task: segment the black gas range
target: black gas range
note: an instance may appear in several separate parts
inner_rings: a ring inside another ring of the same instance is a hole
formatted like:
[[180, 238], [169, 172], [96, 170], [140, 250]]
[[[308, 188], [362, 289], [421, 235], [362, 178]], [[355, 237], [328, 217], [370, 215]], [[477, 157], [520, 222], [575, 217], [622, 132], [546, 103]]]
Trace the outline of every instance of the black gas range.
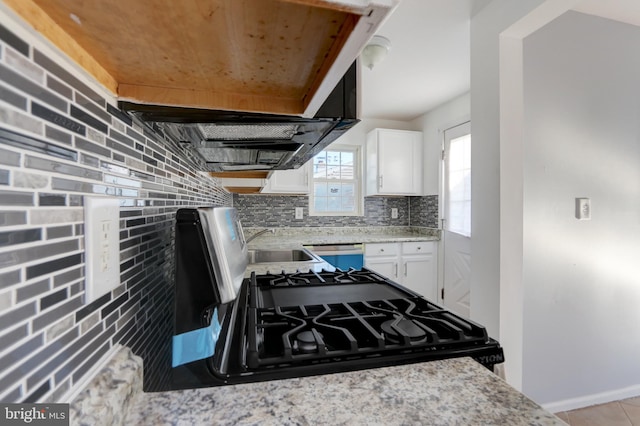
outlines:
[[[502, 349], [496, 340], [489, 338], [484, 327], [447, 310], [392, 281], [364, 268], [360, 270], [254, 274], [249, 278], [241, 280], [234, 298], [223, 302], [215, 284], [220, 266], [206, 249], [213, 246], [201, 232], [213, 228], [201, 211], [189, 210], [179, 214], [176, 235], [176, 305], [173, 381], [175, 389], [224, 385], [331, 373], [427, 361], [455, 357], [470, 356], [490, 369], [504, 360]], [[232, 233], [245, 243], [239, 223]], [[175, 364], [176, 352], [187, 355]], [[235, 223], [232, 209], [226, 225]], [[191, 349], [204, 343], [204, 348]]]

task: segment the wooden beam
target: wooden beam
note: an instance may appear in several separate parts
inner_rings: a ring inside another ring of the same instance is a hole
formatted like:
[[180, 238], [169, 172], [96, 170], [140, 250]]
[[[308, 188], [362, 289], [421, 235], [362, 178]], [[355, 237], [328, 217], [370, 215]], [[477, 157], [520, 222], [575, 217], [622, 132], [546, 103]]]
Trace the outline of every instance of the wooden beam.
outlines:
[[109, 73], [79, 44], [62, 29], [56, 22], [31, 0], [3, 0], [5, 4], [20, 16], [38, 32], [44, 36], [92, 76], [107, 89], [115, 95], [117, 94], [118, 83], [114, 77]]
[[204, 90], [186, 89], [125, 84], [121, 83], [118, 87], [118, 95], [120, 100], [126, 100], [138, 103], [149, 104], [157, 104], [173, 106], [249, 112], [282, 114], [287, 115], [300, 115], [304, 110], [303, 102], [299, 99], [263, 96], [248, 94], [227, 93]]
[[262, 187], [225, 187], [226, 190], [231, 193], [246, 194], [251, 194], [260, 193]]
[[355, 15], [349, 15], [346, 19], [339, 33], [329, 51], [326, 57], [311, 84], [310, 89], [304, 97], [304, 109], [306, 110], [311, 100], [318, 90], [322, 82], [326, 77], [347, 40], [352, 33], [359, 19], [359, 17]]
[[220, 178], [236, 178], [259, 179], [266, 179], [270, 172], [268, 171], [228, 171], [226, 172], [209, 172], [209, 176]]
[[281, 1], [315, 7], [338, 11], [351, 13], [360, 15], [364, 14], [368, 10], [367, 6], [357, 5], [352, 2], [342, 2], [338, 0], [281, 0]]

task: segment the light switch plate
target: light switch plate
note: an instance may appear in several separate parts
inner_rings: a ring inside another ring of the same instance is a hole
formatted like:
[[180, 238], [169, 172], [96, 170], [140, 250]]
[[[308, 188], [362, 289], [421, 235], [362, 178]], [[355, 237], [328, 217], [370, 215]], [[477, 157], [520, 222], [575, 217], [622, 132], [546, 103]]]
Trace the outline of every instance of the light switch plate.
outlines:
[[392, 208], [391, 211], [391, 218], [393, 219], [397, 219], [398, 217], [398, 209], [396, 208]]
[[98, 197], [86, 197], [84, 198], [85, 232], [85, 303], [89, 303], [114, 289], [120, 284], [119, 269], [119, 200], [114, 198]]
[[575, 215], [577, 219], [582, 220], [591, 220], [591, 206], [589, 198], [575, 198]]
[[303, 208], [301, 207], [295, 207], [295, 219], [303, 219]]

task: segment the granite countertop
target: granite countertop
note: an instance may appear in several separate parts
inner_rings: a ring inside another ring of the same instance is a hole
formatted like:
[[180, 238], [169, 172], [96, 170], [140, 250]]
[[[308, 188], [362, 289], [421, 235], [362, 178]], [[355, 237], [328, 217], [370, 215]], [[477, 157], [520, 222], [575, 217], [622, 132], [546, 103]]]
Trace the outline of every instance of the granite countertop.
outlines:
[[142, 394], [129, 409], [125, 424], [153, 425], [364, 425], [565, 425], [561, 420], [539, 406], [482, 366], [469, 358], [452, 359], [318, 376], [209, 388]]
[[[287, 228], [273, 228], [274, 233], [265, 233], [249, 243], [250, 248], [270, 249], [275, 248], [297, 248], [304, 245], [340, 244], [365, 243], [403, 242], [418, 241], [437, 241], [440, 237], [440, 231], [434, 228], [414, 227], [391, 227], [374, 226], [370, 227], [309, 227]], [[245, 228], [245, 234], [247, 238], [265, 228]]]
[[[418, 227], [320, 227], [274, 228], [274, 233], [264, 233], [248, 243], [249, 249], [271, 250], [276, 249], [297, 249], [310, 245], [401, 242], [424, 241], [438, 241], [441, 233], [438, 229]], [[286, 272], [291, 273], [299, 271], [305, 272], [309, 271], [320, 272], [322, 269], [332, 271], [336, 269], [328, 263], [319, 259], [314, 262], [286, 262], [249, 264], [244, 277], [249, 277], [252, 271], [258, 274]], [[265, 228], [246, 228], [244, 231], [247, 238]]]

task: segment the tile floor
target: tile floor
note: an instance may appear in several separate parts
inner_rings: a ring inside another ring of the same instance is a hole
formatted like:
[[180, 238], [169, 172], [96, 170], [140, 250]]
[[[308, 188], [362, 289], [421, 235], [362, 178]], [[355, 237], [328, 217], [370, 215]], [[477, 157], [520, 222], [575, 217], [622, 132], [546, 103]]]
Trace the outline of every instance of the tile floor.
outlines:
[[571, 426], [640, 426], [640, 397], [635, 397], [627, 399], [564, 412], [556, 413], [556, 415]]

